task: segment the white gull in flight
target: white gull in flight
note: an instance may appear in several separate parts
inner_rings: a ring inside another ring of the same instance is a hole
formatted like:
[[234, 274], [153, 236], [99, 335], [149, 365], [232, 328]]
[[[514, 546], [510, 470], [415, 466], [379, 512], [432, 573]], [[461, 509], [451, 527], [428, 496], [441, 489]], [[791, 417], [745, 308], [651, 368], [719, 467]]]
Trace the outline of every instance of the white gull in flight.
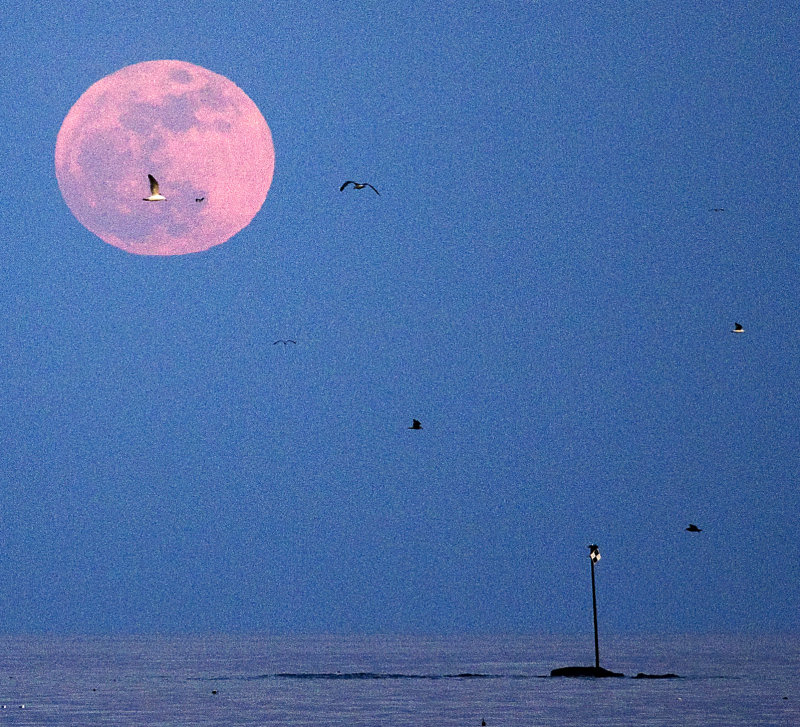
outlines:
[[149, 197], [143, 199], [143, 201], [163, 201], [167, 198], [159, 193], [159, 185], [156, 179], [150, 174], [148, 174], [148, 177], [150, 185], [150, 191], [151, 193]]

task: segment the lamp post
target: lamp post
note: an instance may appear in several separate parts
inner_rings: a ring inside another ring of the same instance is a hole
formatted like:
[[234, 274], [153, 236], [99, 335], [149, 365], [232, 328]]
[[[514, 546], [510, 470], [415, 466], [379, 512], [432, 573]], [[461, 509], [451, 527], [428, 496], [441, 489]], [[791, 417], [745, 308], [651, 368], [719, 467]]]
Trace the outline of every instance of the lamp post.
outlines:
[[601, 557], [599, 551], [598, 546], [593, 544], [588, 546], [590, 550], [590, 563], [592, 590], [593, 616], [594, 628], [595, 660], [595, 668], [599, 670], [599, 645], [598, 630], [597, 607], [596, 598], [595, 575], [594, 570], [595, 564]]
[[601, 557], [599, 551], [598, 546], [593, 544], [588, 546], [590, 551], [590, 562], [592, 586], [592, 593], [594, 628], [595, 659], [595, 663], [594, 667], [588, 666], [570, 666], [553, 669], [550, 676], [559, 677], [621, 677], [625, 675], [601, 668], [599, 664], [599, 650], [598, 627], [595, 579], [594, 568], [595, 564]]

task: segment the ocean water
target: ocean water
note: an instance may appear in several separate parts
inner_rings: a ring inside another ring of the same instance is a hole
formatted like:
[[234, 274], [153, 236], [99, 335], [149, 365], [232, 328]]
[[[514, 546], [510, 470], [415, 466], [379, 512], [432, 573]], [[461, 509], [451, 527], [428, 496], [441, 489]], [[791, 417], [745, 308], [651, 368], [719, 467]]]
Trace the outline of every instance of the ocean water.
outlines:
[[[457, 637], [306, 636], [302, 637], [65, 637], [45, 636], [0, 638], [0, 725], [140, 725], [144, 726], [237, 725], [385, 727], [479, 727], [484, 719], [488, 727], [651, 725], [709, 726], [800, 725], [800, 636], [743, 636], [609, 637], [601, 640], [601, 665], [627, 675], [621, 679], [569, 679], [547, 677], [553, 667], [594, 663], [591, 635], [582, 638], [545, 636]], [[645, 680], [628, 678], [639, 672], [680, 674], [681, 680]]]

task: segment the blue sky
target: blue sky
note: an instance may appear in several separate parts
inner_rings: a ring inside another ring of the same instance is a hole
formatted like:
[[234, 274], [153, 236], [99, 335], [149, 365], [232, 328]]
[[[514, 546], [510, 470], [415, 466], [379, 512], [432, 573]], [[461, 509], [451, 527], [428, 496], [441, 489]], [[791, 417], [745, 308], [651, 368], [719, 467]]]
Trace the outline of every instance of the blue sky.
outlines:
[[[23, 2], [5, 11], [2, 26], [2, 145], [0, 332], [0, 632], [578, 632], [591, 629], [587, 543], [598, 542], [603, 558], [597, 568], [602, 629], [611, 632], [796, 630], [800, 601], [795, 548], [800, 534], [798, 353], [799, 11], [794, 3], [607, 2], [591, 9], [572, 2], [397, 3], [165, 2], [149, 13], [138, 3], [76, 3], [74, 10]], [[56, 134], [70, 107], [93, 82], [129, 64], [156, 59], [184, 59], [230, 78], [255, 101], [270, 126], [276, 150], [275, 181], [254, 222], [228, 242], [205, 253], [168, 258], [133, 256], [103, 243], [74, 220], [60, 195], [52, 165]], [[370, 181], [382, 195], [338, 192], [345, 179]], [[296, 338], [297, 346], [272, 346], [277, 338]], [[698, 536], [683, 531], [690, 521], [704, 529]]]

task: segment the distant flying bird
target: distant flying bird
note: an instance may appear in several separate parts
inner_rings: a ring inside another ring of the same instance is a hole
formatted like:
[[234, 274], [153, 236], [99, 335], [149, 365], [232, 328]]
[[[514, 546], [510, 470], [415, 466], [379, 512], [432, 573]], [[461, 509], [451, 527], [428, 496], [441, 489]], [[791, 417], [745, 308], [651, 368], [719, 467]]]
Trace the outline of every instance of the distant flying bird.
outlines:
[[709, 210], [713, 212], [724, 212], [725, 210], [725, 208], [713, 208]]
[[200, 202], [204, 201], [205, 197], [200, 197], [202, 198], [196, 198], [195, 202]]
[[294, 344], [298, 343], [294, 340], [288, 339], [280, 339], [275, 341], [274, 341], [273, 345], [277, 345], [278, 343], [282, 343], [285, 345], [290, 344], [288, 343]]
[[150, 191], [151, 193], [149, 197], [143, 199], [143, 201], [163, 201], [167, 198], [159, 193], [159, 185], [156, 179], [150, 174], [148, 174], [148, 177], [150, 185]]
[[359, 190], [368, 187], [372, 189], [376, 194], [380, 194], [375, 187], [368, 183], [359, 183], [352, 181], [347, 181], [340, 187], [340, 191], [343, 191], [347, 186], [352, 184], [355, 189]]
[[419, 430], [423, 428], [419, 420], [413, 419], [412, 422], [412, 426], [407, 428], [410, 429]]
[[734, 330], [733, 328], [731, 332], [736, 333], [743, 333], [745, 329], [744, 329], [740, 323], [736, 322], [734, 325]]
[[685, 530], [689, 532], [702, 532], [702, 530], [698, 528], [695, 524], [690, 524]]

